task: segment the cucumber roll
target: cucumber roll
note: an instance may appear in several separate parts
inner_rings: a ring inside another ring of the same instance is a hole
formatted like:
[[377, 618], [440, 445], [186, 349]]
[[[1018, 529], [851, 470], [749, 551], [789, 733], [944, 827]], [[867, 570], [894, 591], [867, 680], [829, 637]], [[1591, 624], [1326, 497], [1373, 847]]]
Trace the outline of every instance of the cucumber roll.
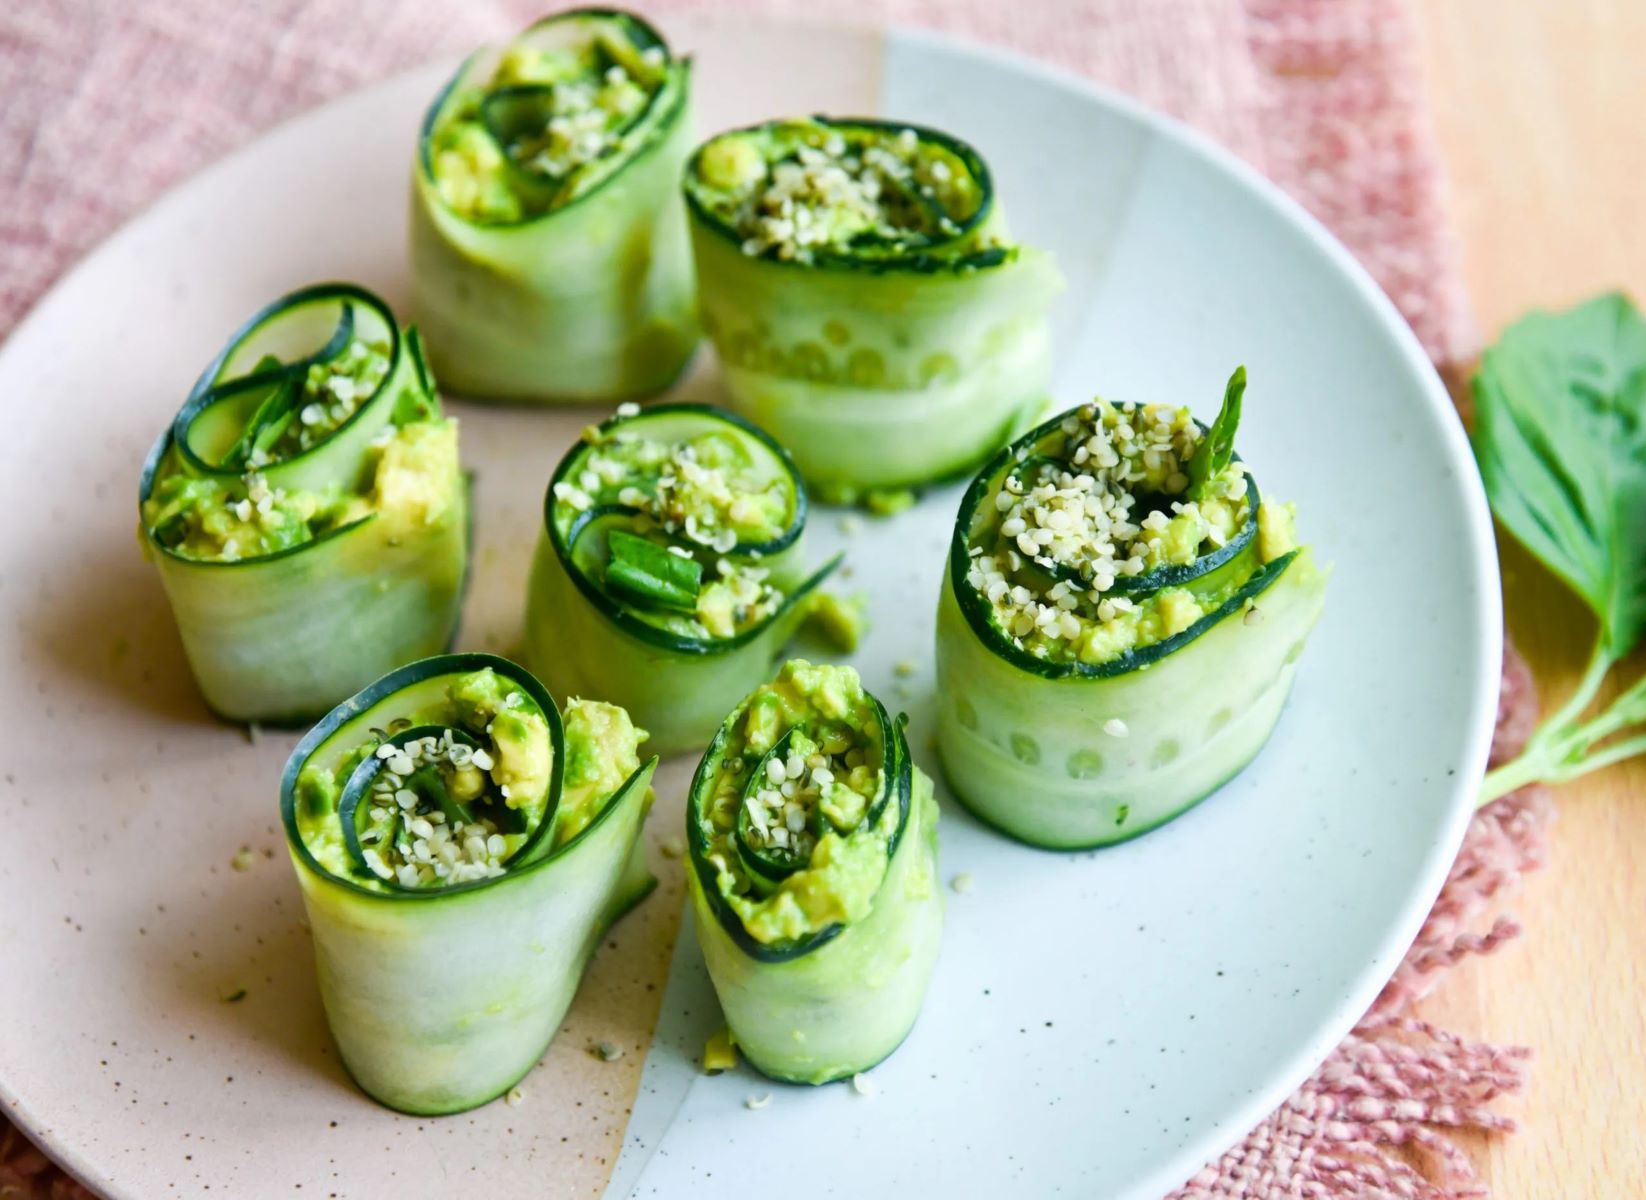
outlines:
[[937, 876], [937, 809], [930, 780], [912, 764], [903, 728], [863, 686], [851, 667], [786, 662], [775, 681], [756, 688], [727, 717], [697, 769], [687, 799], [688, 880], [699, 941], [733, 1039], [754, 1067], [778, 1080], [818, 1085], [869, 1069], [896, 1050], [918, 1015], [938, 953], [943, 915]]
[[770, 673], [773, 662], [821, 597], [817, 586], [839, 565], [838, 557], [808, 574], [803, 545], [808, 499], [790, 458], [769, 436], [728, 412], [708, 406], [677, 404], [620, 408], [617, 416], [589, 430], [560, 463], [545, 494], [544, 523], [531, 574], [527, 618], [528, 663], [559, 695], [594, 695], [622, 705], [652, 732], [654, 748], [662, 754], [705, 745], [725, 713]]
[[969, 472], [1037, 416], [1046, 403], [1052, 359], [1045, 313], [1062, 282], [1048, 253], [1011, 242], [986, 164], [971, 146], [936, 130], [871, 120], [819, 118], [778, 121], [717, 136], [697, 150], [687, 166], [685, 183], [703, 323], [718, 351], [734, 406], [789, 446], [820, 499], [846, 501]]
[[639, 840], [656, 759], [641, 762], [636, 748], [645, 736], [619, 707], [573, 699], [562, 716], [541, 684], [523, 669], [494, 655], [466, 654], [431, 658], [400, 668], [336, 708], [301, 740], [284, 769], [281, 815], [313, 937], [322, 1001], [343, 1062], [363, 1090], [386, 1106], [414, 1114], [443, 1114], [471, 1108], [507, 1092], [540, 1058], [567, 1011], [586, 964], [606, 929], [654, 887]]
[[436, 98], [424, 118], [414, 172], [410, 235], [413, 311], [428, 337], [432, 359], [446, 386], [467, 396], [504, 401], [598, 403], [659, 393], [679, 376], [698, 340], [690, 254], [677, 179], [690, 146], [689, 61], [675, 59], [658, 32], [637, 15], [602, 9], [575, 9], [540, 20], [505, 47], [477, 50]]
[[322, 284], [295, 292], [271, 304], [242, 327], [205, 371], [147, 459], [139, 487], [140, 543], [160, 572], [193, 673], [210, 708], [233, 720], [287, 722], [311, 719], [395, 666], [445, 649], [457, 624], [468, 555], [467, 485], [459, 467], [457, 422], [444, 417], [415, 329], [402, 330], [381, 298], [352, 284]]
[[1232, 452], [1246, 377], [1242, 368], [1231, 378], [1219, 416], [1208, 430], [1179, 406], [1093, 403], [1062, 414], [1008, 446], [977, 476], [960, 505], [937, 620], [938, 741], [943, 767], [957, 796], [979, 817], [1027, 843], [1052, 848], [1094, 847], [1134, 837], [1184, 812], [1244, 768], [1265, 744], [1281, 714], [1303, 646], [1323, 604], [1326, 575], [1296, 538], [1293, 506], [1263, 500], [1251, 472]]

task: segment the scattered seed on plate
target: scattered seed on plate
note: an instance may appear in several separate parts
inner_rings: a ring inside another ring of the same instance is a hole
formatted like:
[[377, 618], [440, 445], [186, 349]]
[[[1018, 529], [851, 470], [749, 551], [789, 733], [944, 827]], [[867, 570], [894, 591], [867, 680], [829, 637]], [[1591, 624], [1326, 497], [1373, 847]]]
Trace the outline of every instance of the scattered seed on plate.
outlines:
[[957, 893], [963, 894], [972, 891], [975, 885], [975, 876], [969, 872], [962, 872], [954, 876], [951, 881], [951, 887]]
[[519, 1087], [515, 1087], [508, 1092], [505, 1098], [505, 1102], [510, 1106], [517, 1107], [523, 1102], [525, 1095], [523, 1089]]
[[768, 1106], [772, 1099], [772, 1094], [768, 1092], [757, 1095], [751, 1095], [746, 1098], [744, 1103], [746, 1108], [750, 1110], [758, 1110]]
[[255, 864], [256, 858], [255, 852], [249, 846], [244, 846], [231, 858], [231, 865], [234, 870], [241, 872], [248, 871]]
[[660, 849], [664, 856], [671, 859], [678, 859], [685, 853], [684, 840], [677, 836], [670, 836], [661, 843]]
[[605, 1062], [615, 1061], [623, 1056], [624, 1050], [621, 1046], [605, 1041], [601, 1041], [590, 1047], [591, 1054]]
[[851, 1086], [858, 1095], [868, 1098], [872, 1098], [878, 1094], [877, 1086], [868, 1073], [858, 1072], [851, 1077]]

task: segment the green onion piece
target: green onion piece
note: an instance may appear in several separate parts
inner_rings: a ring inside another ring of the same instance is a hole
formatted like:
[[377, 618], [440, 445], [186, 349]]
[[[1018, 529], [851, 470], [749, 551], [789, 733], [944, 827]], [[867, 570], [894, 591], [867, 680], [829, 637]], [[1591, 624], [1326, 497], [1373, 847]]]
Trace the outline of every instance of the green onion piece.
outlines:
[[473, 822], [473, 814], [469, 807], [453, 799], [437, 768], [426, 763], [413, 772], [407, 779], [404, 786], [416, 793], [421, 799], [434, 805], [444, 814], [448, 822], [467, 824]]
[[635, 601], [686, 611], [694, 611], [701, 586], [702, 566], [695, 559], [679, 555], [645, 538], [614, 529], [608, 536], [610, 559], [606, 569], [605, 581], [609, 587]]

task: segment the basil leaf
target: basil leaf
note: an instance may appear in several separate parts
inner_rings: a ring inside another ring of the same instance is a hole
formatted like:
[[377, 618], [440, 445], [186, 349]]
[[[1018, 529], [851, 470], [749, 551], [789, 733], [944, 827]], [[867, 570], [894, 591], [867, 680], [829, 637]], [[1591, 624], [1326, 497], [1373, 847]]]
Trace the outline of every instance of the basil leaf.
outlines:
[[1189, 480], [1186, 496], [1191, 500], [1201, 498], [1208, 482], [1228, 466], [1233, 456], [1234, 439], [1241, 415], [1243, 395], [1247, 380], [1244, 365], [1236, 368], [1228, 381], [1219, 413], [1185, 469]]
[[613, 529], [608, 536], [609, 559], [604, 580], [612, 589], [638, 602], [694, 612], [701, 587], [702, 566], [695, 559], [678, 555], [643, 537]]
[[1532, 313], [1510, 327], [1484, 355], [1473, 382], [1477, 418], [1473, 443], [1489, 502], [1499, 521], [1523, 546], [1573, 589], [1597, 615], [1605, 651], [1613, 660], [1627, 654], [1646, 631], [1646, 323], [1625, 295], [1609, 293], [1563, 313]]

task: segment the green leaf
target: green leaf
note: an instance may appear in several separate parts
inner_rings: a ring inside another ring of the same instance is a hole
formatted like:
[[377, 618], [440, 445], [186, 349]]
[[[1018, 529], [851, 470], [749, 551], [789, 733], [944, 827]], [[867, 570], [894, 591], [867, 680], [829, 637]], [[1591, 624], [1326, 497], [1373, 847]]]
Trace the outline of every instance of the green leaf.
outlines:
[[247, 378], [270, 375], [267, 385], [269, 389], [248, 420], [240, 435], [223, 456], [219, 464], [226, 469], [243, 470], [250, 455], [257, 446], [259, 435], [290, 409], [290, 380], [287, 374], [275, 375], [284, 367], [279, 359], [267, 354], [254, 367]]
[[1226, 468], [1232, 459], [1235, 435], [1240, 420], [1243, 395], [1246, 385], [1246, 372], [1243, 365], [1236, 368], [1228, 381], [1219, 413], [1187, 465], [1188, 486], [1186, 494], [1190, 500], [1201, 498], [1208, 482]]
[[1646, 631], [1646, 324], [1626, 296], [1608, 293], [1564, 313], [1532, 313], [1509, 328], [1484, 355], [1473, 382], [1476, 410], [1474, 447], [1488, 499], [1500, 522], [1520, 543], [1580, 596], [1598, 618], [1607, 655], [1614, 660], [1628, 653]]
[[610, 556], [604, 579], [612, 589], [638, 602], [687, 611], [695, 610], [701, 586], [702, 566], [695, 559], [678, 555], [645, 538], [619, 530], [612, 530], [608, 536]]

